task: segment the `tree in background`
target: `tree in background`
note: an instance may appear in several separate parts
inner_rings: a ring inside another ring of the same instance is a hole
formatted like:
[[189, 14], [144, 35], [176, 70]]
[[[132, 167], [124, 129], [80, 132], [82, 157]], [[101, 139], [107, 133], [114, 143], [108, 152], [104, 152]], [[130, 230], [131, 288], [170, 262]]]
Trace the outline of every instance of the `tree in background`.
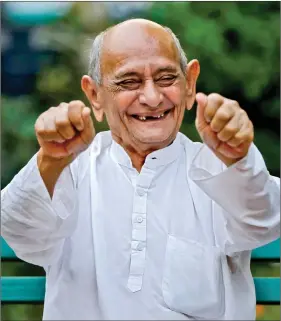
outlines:
[[[201, 72], [198, 83], [197, 90], [207, 93], [218, 92], [224, 96], [238, 101], [248, 113], [255, 126], [255, 143], [261, 151], [271, 173], [279, 176], [280, 152], [279, 142], [280, 124], [280, 9], [280, 3], [272, 2], [251, 3], [227, 2], [185, 2], [179, 3], [171, 2], [169, 3], [155, 3], [148, 17], [157, 22], [166, 25], [172, 29], [179, 38], [189, 59], [197, 58], [201, 65]], [[194, 118], [194, 110], [192, 115], [185, 118], [185, 124], [192, 125]], [[195, 136], [192, 131], [185, 126], [184, 130], [190, 133], [191, 138]]]
[[[208, 93], [217, 92], [229, 98], [237, 100], [248, 113], [255, 126], [255, 142], [263, 154], [271, 174], [279, 175], [280, 152], [279, 143], [279, 100], [280, 68], [279, 55], [280, 32], [279, 25], [280, 15], [278, 2], [243, 3], [235, 2], [180, 2], [156, 3], [142, 16], [170, 27], [180, 39], [189, 59], [197, 58], [201, 65], [201, 72], [196, 90]], [[107, 19], [104, 6], [100, 3], [95, 5], [87, 3], [77, 3], [66, 17], [52, 24], [41, 28], [38, 32], [52, 51], [53, 58], [41, 66], [36, 78], [36, 89], [31, 95], [14, 99], [2, 96], [2, 186], [5, 186], [36, 150], [37, 144], [34, 136], [33, 125], [37, 116], [51, 106], [55, 106], [62, 101], [81, 99], [87, 102], [80, 88], [80, 80], [82, 75], [87, 72], [87, 56], [92, 40], [97, 33], [114, 22]], [[185, 116], [181, 131], [194, 140], [200, 140], [194, 127], [195, 108]], [[107, 124], [96, 124], [98, 131], [107, 129]]]

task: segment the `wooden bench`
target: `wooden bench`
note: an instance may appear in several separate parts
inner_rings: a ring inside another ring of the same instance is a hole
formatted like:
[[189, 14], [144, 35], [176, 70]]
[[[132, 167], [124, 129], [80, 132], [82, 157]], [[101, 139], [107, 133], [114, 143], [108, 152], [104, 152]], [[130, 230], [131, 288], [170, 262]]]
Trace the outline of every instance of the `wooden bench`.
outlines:
[[[11, 277], [1, 277], [1, 284], [2, 292], [1, 297], [2, 303], [43, 303], [45, 291], [45, 277], [26, 277], [15, 276]], [[280, 304], [280, 277], [255, 277], [254, 279], [256, 290], [257, 304], [270, 305]], [[253, 251], [252, 256], [252, 260], [255, 262], [263, 262], [267, 263], [280, 262], [280, 239], [263, 247], [261, 247]], [[1, 237], [1, 247], [2, 251], [1, 253], [2, 261], [17, 261], [18, 259], [10, 248]]]

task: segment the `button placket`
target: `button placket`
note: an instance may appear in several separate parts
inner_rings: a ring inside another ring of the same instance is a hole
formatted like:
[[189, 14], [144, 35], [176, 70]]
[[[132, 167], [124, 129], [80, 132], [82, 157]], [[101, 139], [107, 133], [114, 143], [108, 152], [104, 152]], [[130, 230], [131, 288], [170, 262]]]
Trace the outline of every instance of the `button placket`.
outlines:
[[154, 175], [154, 171], [147, 168], [143, 167], [141, 173], [140, 173], [136, 182], [134, 198], [133, 206], [132, 221], [132, 234], [131, 253], [131, 257], [130, 270], [128, 282], [128, 288], [133, 292], [139, 291], [142, 286], [144, 270], [145, 266], [146, 244], [146, 222], [147, 200], [148, 191]]

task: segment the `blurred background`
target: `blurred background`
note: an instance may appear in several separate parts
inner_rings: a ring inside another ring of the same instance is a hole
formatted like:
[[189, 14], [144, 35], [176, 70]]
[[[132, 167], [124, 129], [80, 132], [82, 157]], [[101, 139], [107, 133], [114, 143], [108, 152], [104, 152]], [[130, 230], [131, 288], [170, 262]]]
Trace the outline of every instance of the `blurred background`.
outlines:
[[[39, 114], [52, 106], [78, 99], [87, 102], [80, 88], [80, 77], [87, 72], [89, 50], [94, 37], [104, 29], [127, 18], [143, 17], [165, 25], [171, 28], [179, 38], [189, 60], [197, 58], [201, 65], [201, 72], [196, 90], [207, 93], [217, 92], [224, 96], [238, 101], [247, 112], [255, 127], [255, 143], [262, 153], [270, 172], [279, 177], [280, 163], [280, 2], [122, 2], [1, 2], [1, 25], [2, 141], [2, 159], [1, 182], [3, 189], [13, 177], [28, 161], [38, 148], [34, 133], [34, 123]], [[2, 309], [2, 320], [40, 320], [42, 316], [42, 305], [4, 305]], [[2, 266], [2, 276], [17, 275], [44, 275], [44, 271], [37, 267], [21, 262], [4, 262]], [[257, 320], [280, 320], [280, 306], [257, 306]], [[195, 109], [186, 113], [181, 131], [195, 141], [200, 140], [194, 127]], [[267, 266], [256, 264], [252, 266], [253, 276], [280, 276], [280, 265], [275, 263]], [[95, 124], [97, 131], [108, 130], [107, 123]]]

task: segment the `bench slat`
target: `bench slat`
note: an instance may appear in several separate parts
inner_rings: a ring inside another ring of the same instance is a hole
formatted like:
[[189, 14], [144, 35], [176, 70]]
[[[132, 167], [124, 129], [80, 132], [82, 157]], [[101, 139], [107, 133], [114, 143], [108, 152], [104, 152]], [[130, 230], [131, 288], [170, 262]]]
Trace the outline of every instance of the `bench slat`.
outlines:
[[253, 259], [272, 260], [280, 260], [280, 239], [277, 240], [266, 245], [256, 249], [252, 251], [252, 257]]
[[1, 236], [1, 259], [12, 260], [10, 259], [16, 260], [18, 259], [15, 254], [14, 252], [9, 246], [3, 238]]
[[1, 299], [2, 303], [8, 302], [12, 303], [35, 302], [43, 302], [45, 293], [45, 277], [1, 277], [1, 286], [2, 292]]
[[276, 277], [257, 277], [259, 278], [254, 278], [256, 291], [257, 303], [260, 304], [280, 304], [280, 278]]
[[[3, 303], [21, 302], [43, 302], [44, 298], [45, 284], [45, 277], [1, 277], [2, 294], [1, 298]], [[257, 298], [257, 302], [261, 304], [280, 304], [280, 278], [263, 278], [254, 278], [255, 285], [256, 289]]]

